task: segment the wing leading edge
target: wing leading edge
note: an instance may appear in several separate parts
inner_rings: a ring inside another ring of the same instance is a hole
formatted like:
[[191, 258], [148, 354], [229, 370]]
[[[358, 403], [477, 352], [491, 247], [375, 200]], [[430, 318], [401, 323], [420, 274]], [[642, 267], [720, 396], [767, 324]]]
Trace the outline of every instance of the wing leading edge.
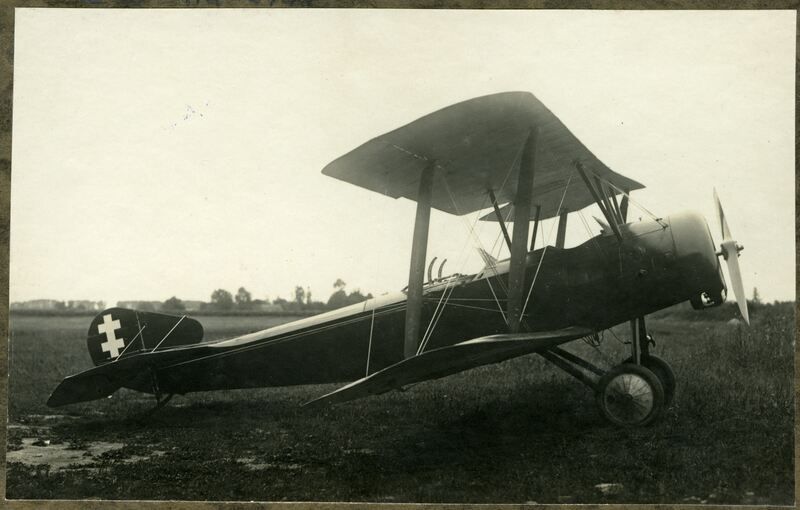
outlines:
[[404, 360], [307, 403], [304, 405], [335, 404], [379, 394], [411, 384], [443, 377], [472, 368], [501, 361], [551, 347], [589, 335], [593, 330], [581, 327], [570, 327], [560, 330], [529, 333], [491, 335], [432, 350]]

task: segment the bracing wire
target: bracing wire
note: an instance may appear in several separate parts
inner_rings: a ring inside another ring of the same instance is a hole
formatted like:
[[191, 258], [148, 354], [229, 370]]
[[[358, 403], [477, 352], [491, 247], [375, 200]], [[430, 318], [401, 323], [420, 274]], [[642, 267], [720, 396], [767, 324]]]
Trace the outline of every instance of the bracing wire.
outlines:
[[[420, 354], [428, 342], [434, 331], [439, 319], [442, 315], [452, 293], [454, 288], [454, 281], [447, 283], [439, 299], [436, 307], [423, 336], [416, 354]], [[479, 238], [475, 232], [475, 226], [478, 220], [477, 215], [471, 224], [463, 217], [464, 222], [471, 236], [479, 242]], [[451, 201], [459, 216], [461, 216], [459, 208], [445, 177], [442, 181]], [[466, 263], [466, 257], [465, 253], [469, 238], [468, 238], [460, 250], [462, 254], [463, 258], [458, 266], [461, 270]], [[484, 198], [481, 209], [485, 208], [487, 197]]]
[[[477, 215], [474, 221], [473, 220], [473, 225], [468, 225], [468, 229], [471, 236], [483, 250], [483, 246], [474, 230], [474, 225], [479, 220]], [[452, 202], [458, 214], [460, 212], [450, 189], [445, 179], [445, 187]], [[494, 297], [499, 309], [502, 311], [502, 306], [499, 301], [489, 279], [486, 280], [491, 290], [493, 297]], [[484, 199], [484, 206], [488, 197], [487, 195]], [[504, 321], [506, 316], [503, 313]]]
[[[548, 234], [544, 249], [538, 263], [536, 271], [535, 271], [533, 280], [530, 286], [522, 309], [521, 316], [524, 316], [528, 304], [535, 284], [537, 279], [549, 245], [549, 241], [552, 237], [552, 233], [556, 225], [554, 221]], [[571, 182], [573, 175], [571, 174], [568, 179], [563, 192], [557, 211], [560, 211]]]
[[595, 237], [589, 225], [588, 221], [585, 217], [582, 211], [578, 211], [579, 216], [590, 238], [597, 249], [602, 253], [604, 252], [601, 246]]
[[[508, 290], [506, 286], [503, 282], [498, 276], [496, 266], [493, 265], [488, 268], [492, 271], [495, 278], [497, 279], [496, 282], [503, 291], [508, 295]], [[495, 256], [494, 253], [495, 248], [502, 237], [502, 232], [499, 232], [493, 244], [490, 252], [488, 252], [490, 255]], [[507, 222], [510, 217], [512, 209], [510, 207], [506, 214], [506, 218], [503, 220]], [[502, 250], [502, 244], [501, 243], [496, 256], [498, 259]]]
[[369, 377], [369, 369], [372, 346], [373, 332], [375, 317], [376, 308], [373, 307], [371, 318], [369, 338], [367, 356], [366, 362], [365, 377]]
[[453, 286], [454, 281], [448, 281], [445, 286], [445, 289], [443, 290], [433, 314], [424, 333], [418, 349], [417, 354], [421, 353], [428, 340], [433, 333], [438, 319], [444, 311], [444, 306], [446, 306], [449, 298], [448, 290], [454, 287]]
[[632, 198], [630, 193], [626, 192], [611, 182], [607, 180], [600, 177], [596, 177], [604, 183], [608, 185], [619, 193], [622, 194], [628, 198], [629, 203], [635, 205], [639, 209], [649, 216], [654, 220], [660, 222], [661, 218], [658, 217], [640, 203]]
[[423, 336], [423, 338], [417, 351], [417, 355], [421, 354], [432, 336], [435, 329], [438, 324], [439, 320], [444, 313], [444, 309], [447, 304], [455, 286], [450, 284], [455, 282], [448, 282], [439, 300], [439, 304], [443, 304], [441, 308], [437, 305], [428, 328]]
[[[445, 288], [423, 336], [423, 340], [417, 353], [421, 353], [431, 336], [452, 294], [453, 290], [449, 283]], [[459, 216], [462, 216], [464, 223], [467, 227], [469, 235], [481, 250], [486, 251], [480, 238], [476, 232], [476, 225], [479, 218], [477, 215], [471, 224], [461, 214], [460, 209], [446, 179], [442, 181], [455, 210]], [[524, 146], [520, 146], [509, 168], [498, 191], [502, 191], [513, 169], [523, 150]], [[506, 323], [507, 320], [502, 310], [502, 306], [492, 285], [487, 277], [487, 281], [495, 301]], [[499, 240], [499, 236], [495, 240], [491, 250], [487, 252], [491, 255]], [[480, 209], [484, 209], [489, 195], [486, 195]], [[501, 281], [498, 278], [498, 282], [503, 289], [507, 291]], [[497, 272], [495, 267], [490, 268], [494, 273], [497, 278]], [[511, 208], [508, 209], [506, 222], [511, 212]], [[466, 263], [466, 260], [462, 260], [461, 267]]]
[[[349, 319], [333, 324], [325, 323], [314, 328], [300, 331], [284, 336], [269, 340], [249, 342], [241, 347], [235, 348], [218, 353], [210, 354], [189, 360], [177, 362], [164, 367], [165, 368], [171, 368], [210, 359], [221, 358], [278, 344], [305, 337], [312, 334], [319, 333], [362, 321], [368, 318], [362, 316]], [[398, 312], [406, 308], [406, 303], [399, 303], [395, 305], [384, 309], [379, 312], [375, 311], [376, 315], [386, 315]], [[184, 348], [191, 348], [195, 346], [187, 346]], [[146, 354], [151, 354], [151, 351]]]

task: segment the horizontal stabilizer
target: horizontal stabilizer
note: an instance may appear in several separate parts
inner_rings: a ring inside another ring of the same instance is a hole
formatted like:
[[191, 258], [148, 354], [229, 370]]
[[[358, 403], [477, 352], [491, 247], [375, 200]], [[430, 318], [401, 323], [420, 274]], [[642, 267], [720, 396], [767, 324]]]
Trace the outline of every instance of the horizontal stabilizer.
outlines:
[[501, 361], [540, 350], [583, 337], [593, 333], [589, 328], [572, 327], [559, 330], [527, 333], [491, 335], [432, 350], [404, 360], [305, 404], [335, 404], [379, 394], [411, 384], [439, 378], [472, 368]]
[[59, 384], [50, 396], [47, 402], [48, 407], [58, 407], [64, 405], [95, 400], [109, 396], [119, 389], [122, 386], [105, 374], [89, 373], [85, 372], [68, 377]]
[[121, 357], [112, 362], [104, 363], [82, 372], [65, 378], [52, 393], [47, 402], [48, 407], [57, 407], [69, 404], [89, 401], [107, 397], [122, 387], [131, 388], [139, 391], [150, 392], [152, 387], [154, 367], [175, 361], [179, 361], [191, 356], [191, 352], [195, 347], [153, 352], [139, 352]]
[[[589, 191], [574, 174], [573, 162], [579, 161], [595, 176], [621, 189], [630, 190], [642, 188], [641, 184], [612, 171], [581, 143], [554, 114], [529, 92], [505, 92], [470, 99], [431, 113], [395, 130], [376, 137], [330, 163], [321, 171], [326, 175], [395, 198], [404, 197], [416, 201], [422, 170], [432, 162], [437, 163], [430, 204], [433, 208], [456, 215], [462, 215], [488, 207], [487, 191], [492, 188], [499, 204], [514, 201], [522, 147], [532, 127], [538, 129], [536, 165], [532, 191], [532, 210], [539, 208], [541, 220], [559, 215], [559, 204], [571, 211], [579, 210], [595, 202]], [[565, 185], [571, 182], [565, 195]]]

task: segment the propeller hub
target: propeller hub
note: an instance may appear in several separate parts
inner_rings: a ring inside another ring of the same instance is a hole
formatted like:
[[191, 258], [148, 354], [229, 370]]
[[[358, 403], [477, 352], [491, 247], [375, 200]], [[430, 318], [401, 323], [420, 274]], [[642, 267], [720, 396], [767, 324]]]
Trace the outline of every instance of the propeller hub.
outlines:
[[715, 254], [718, 256], [723, 256], [724, 260], [728, 261], [729, 254], [735, 251], [739, 257], [740, 253], [744, 250], [744, 246], [739, 244], [731, 239], [720, 244], [720, 251]]

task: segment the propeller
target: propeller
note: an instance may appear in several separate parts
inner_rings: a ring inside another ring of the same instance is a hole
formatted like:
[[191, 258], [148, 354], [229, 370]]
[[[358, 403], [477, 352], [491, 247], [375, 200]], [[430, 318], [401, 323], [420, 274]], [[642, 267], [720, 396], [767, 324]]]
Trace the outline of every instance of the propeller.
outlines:
[[720, 246], [721, 250], [717, 255], [722, 255], [726, 262], [731, 283], [736, 300], [741, 314], [745, 322], [749, 325], [749, 318], [746, 298], [738, 259], [739, 253], [743, 250], [743, 246], [739, 245], [732, 237], [720, 200], [714, 188], [714, 197], [716, 205], [719, 222], [721, 226], [723, 239]]

